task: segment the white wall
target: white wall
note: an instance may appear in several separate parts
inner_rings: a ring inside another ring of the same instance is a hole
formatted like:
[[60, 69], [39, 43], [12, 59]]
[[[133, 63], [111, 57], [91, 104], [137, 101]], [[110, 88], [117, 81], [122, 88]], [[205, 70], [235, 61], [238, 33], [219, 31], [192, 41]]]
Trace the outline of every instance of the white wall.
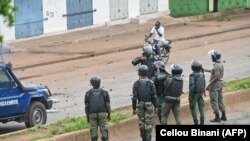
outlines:
[[127, 17], [132, 18], [139, 16], [140, 14], [140, 0], [128, 0], [128, 10], [129, 16]]
[[110, 21], [109, 6], [109, 0], [93, 0], [93, 9], [96, 9], [96, 12], [93, 13], [93, 23], [94, 25], [105, 24], [105, 23]]
[[158, 0], [158, 11], [160, 12], [165, 11], [169, 11], [169, 0]]
[[61, 15], [66, 14], [67, 14], [66, 7], [66, 0], [43, 0], [43, 18], [48, 18], [48, 20], [45, 20], [44, 23], [44, 33], [48, 33], [65, 30], [67, 29], [67, 17], [64, 17]]

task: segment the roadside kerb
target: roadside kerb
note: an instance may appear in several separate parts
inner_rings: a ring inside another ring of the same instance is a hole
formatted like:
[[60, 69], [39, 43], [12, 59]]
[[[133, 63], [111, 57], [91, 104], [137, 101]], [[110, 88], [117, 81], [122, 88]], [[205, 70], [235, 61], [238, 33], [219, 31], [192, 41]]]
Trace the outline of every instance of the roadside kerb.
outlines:
[[[115, 124], [110, 124], [109, 129], [110, 141], [118, 141], [116, 140], [122, 141], [126, 141], [138, 138], [139, 136], [138, 121], [138, 117], [134, 116], [130, 118], [122, 121]], [[83, 130], [64, 134], [53, 137], [48, 139], [43, 139], [39, 141], [90, 141], [90, 136], [88, 128]], [[226, 104], [227, 108], [232, 107], [239, 103], [249, 102], [250, 98], [250, 89], [245, 89], [247, 90], [242, 90], [234, 92], [226, 93], [224, 96], [225, 106]], [[188, 119], [192, 120], [190, 111], [189, 106], [188, 104], [185, 104], [181, 106], [181, 116], [184, 121]], [[211, 109], [210, 103], [208, 98], [206, 98], [206, 112], [212, 112]], [[175, 124], [175, 122], [172, 113], [171, 116], [169, 120], [167, 121], [171, 124]], [[154, 117], [155, 121], [155, 123], [158, 123], [157, 117]]]
[[[137, 45], [133, 45], [127, 46], [114, 48], [107, 50], [103, 51], [99, 51], [85, 54], [80, 56], [63, 59], [56, 60], [45, 62], [35, 64], [24, 66], [13, 68], [13, 70], [19, 70], [36, 67], [48, 65], [65, 62], [77, 60], [87, 58], [104, 55], [114, 53], [127, 51], [137, 49], [142, 48], [143, 45], [141, 44], [135, 44]], [[172, 40], [174, 42], [180, 41], [193, 39], [205, 37], [209, 36], [216, 35], [229, 32], [237, 31], [247, 29], [249, 29], [250, 27], [249, 23], [248, 25], [242, 26], [238, 26], [240, 27], [225, 30], [216, 32], [209, 33], [197, 35], [192, 36], [188, 37], [177, 38]]]

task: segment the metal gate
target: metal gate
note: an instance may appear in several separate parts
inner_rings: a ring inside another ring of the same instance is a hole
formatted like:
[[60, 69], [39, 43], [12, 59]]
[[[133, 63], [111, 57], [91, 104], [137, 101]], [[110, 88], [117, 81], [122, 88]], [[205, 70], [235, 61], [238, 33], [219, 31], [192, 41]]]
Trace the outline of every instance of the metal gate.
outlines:
[[146, 14], [158, 12], [158, 0], [140, 0], [140, 13], [141, 15]]
[[128, 0], [110, 0], [110, 20], [116, 20], [128, 18]]
[[15, 35], [17, 39], [19, 38], [23, 38], [32, 36], [39, 35], [43, 33], [43, 21], [47, 19], [43, 19], [43, 9], [42, 0], [15, 0], [14, 2], [14, 6], [18, 9], [16, 13], [15, 11], [15, 23], [16, 21], [15, 28]]
[[96, 10], [93, 10], [93, 7], [92, 0], [67, 0], [66, 7], [67, 5], [67, 14], [66, 14], [62, 16], [67, 17], [67, 27], [68, 29], [72, 29], [86, 26], [93, 25], [93, 12]]

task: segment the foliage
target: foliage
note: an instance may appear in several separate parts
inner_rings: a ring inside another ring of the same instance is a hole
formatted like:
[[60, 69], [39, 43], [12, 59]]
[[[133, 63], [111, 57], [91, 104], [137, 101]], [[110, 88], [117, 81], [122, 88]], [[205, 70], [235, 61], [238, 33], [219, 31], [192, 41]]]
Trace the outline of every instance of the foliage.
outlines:
[[[17, 9], [13, 6], [12, 5], [12, 0], [0, 0], [0, 16], [3, 16], [5, 24], [7, 21], [7, 25], [9, 26], [13, 26], [14, 22], [14, 13]], [[0, 42], [4, 41], [3, 40], [3, 36], [0, 35]]]

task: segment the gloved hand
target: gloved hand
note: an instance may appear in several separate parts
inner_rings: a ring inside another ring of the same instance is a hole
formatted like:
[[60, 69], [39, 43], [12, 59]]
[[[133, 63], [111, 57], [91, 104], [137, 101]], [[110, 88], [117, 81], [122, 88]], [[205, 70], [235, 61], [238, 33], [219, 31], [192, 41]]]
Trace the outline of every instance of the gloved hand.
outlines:
[[111, 114], [109, 112], [107, 119], [108, 117], [108, 121], [112, 120], [111, 119]]

